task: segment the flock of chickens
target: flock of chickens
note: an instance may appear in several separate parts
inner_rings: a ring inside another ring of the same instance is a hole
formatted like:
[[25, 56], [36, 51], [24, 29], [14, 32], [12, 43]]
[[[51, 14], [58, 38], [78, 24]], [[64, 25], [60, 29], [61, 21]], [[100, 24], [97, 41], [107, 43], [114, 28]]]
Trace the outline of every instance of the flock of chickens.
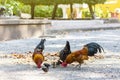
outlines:
[[[66, 45], [65, 46], [59, 53], [59, 59], [56, 64], [57, 65], [61, 65], [63, 67], [67, 67], [67, 64], [70, 64], [74, 62], [78, 62], [80, 64], [75, 67], [79, 66], [79, 68], [81, 68], [81, 64], [84, 63], [84, 60], [88, 60], [89, 58], [89, 56], [94, 56], [97, 52], [101, 53], [103, 51], [104, 53], [104, 49], [97, 43], [92, 42], [85, 45], [84, 45], [82, 49], [75, 51], [72, 52], [70, 48], [70, 44], [69, 41], [66, 41]], [[50, 65], [51, 64], [45, 63], [44, 63], [42, 67], [41, 66], [45, 58], [43, 54], [44, 46], [44, 42], [45, 44], [46, 39], [41, 39], [40, 43], [38, 44], [34, 50], [32, 57], [33, 61], [34, 61], [38, 68], [42, 68], [42, 69], [44, 72], [48, 72]]]

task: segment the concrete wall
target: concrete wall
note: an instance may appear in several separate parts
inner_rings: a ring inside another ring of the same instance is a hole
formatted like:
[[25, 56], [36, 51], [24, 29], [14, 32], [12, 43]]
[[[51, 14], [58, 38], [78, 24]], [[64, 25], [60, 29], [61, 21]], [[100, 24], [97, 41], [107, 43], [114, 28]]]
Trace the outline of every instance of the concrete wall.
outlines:
[[19, 39], [28, 38], [35, 37], [44, 36], [45, 34], [45, 28], [50, 26], [51, 22], [50, 24], [50, 21], [46, 20], [29, 20], [25, 19], [27, 20], [15, 19], [0, 19], [0, 41], [4, 40]]

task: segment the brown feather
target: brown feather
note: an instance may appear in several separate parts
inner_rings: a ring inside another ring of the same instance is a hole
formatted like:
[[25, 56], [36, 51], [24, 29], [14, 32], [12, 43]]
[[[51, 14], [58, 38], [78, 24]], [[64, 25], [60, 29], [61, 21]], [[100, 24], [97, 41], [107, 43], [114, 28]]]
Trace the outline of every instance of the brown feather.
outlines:
[[33, 53], [32, 58], [34, 62], [35, 62], [37, 66], [40, 66], [44, 60], [44, 57], [42, 53]]
[[[88, 50], [85, 46], [83, 49], [73, 52], [67, 56], [67, 57], [64, 62], [64, 64], [67, 63], [65, 64], [70, 64], [74, 62], [79, 62], [77, 63], [81, 64], [85, 61], [83, 60], [88, 60], [88, 54], [87, 56]], [[63, 64], [63, 66], [64, 66], [64, 65]]]

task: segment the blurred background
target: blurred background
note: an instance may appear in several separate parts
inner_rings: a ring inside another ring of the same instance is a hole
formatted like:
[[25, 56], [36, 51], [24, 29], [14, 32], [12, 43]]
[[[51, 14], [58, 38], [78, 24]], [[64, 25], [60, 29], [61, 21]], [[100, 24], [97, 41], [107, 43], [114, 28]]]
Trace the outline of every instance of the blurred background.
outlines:
[[21, 18], [41, 18], [58, 19], [98, 19], [115, 18], [120, 19], [120, 0], [74, 0], [76, 1], [72, 0], [0, 0], [0, 16], [19, 16]]

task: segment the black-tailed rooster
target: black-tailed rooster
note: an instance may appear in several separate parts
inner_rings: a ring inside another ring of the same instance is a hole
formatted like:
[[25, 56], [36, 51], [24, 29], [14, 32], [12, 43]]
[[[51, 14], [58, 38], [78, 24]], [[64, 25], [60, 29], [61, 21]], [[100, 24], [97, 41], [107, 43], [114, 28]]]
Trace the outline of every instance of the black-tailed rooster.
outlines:
[[104, 50], [102, 46], [97, 43], [93, 42], [89, 43], [83, 46], [88, 48], [88, 56], [93, 56], [97, 53], [99, 52], [100, 54], [103, 50], [104, 53]]
[[103, 49], [104, 52], [104, 50], [99, 44], [95, 43], [91, 42], [93, 43], [89, 43], [85, 45], [84, 46], [81, 50], [75, 51], [69, 54], [66, 58], [64, 62], [62, 62], [62, 66], [65, 67], [68, 65], [66, 64], [70, 64], [74, 62], [78, 62], [80, 66], [78, 67], [81, 67], [81, 64], [85, 61], [83, 60], [88, 60], [89, 59], [88, 56], [93, 56], [98, 52], [100, 52], [101, 53]]
[[34, 61], [38, 68], [41, 68], [41, 65], [44, 60], [43, 52], [44, 48], [44, 43], [46, 40], [45, 39], [41, 39], [40, 43], [38, 44], [34, 50], [34, 52], [32, 56], [33, 61]]
[[62, 61], [63, 63], [66, 58], [71, 52], [70, 45], [69, 41], [66, 41], [66, 45], [65, 46], [59, 53], [59, 58], [60, 58], [57, 63], [58, 66], [60, 63], [61, 65]]

